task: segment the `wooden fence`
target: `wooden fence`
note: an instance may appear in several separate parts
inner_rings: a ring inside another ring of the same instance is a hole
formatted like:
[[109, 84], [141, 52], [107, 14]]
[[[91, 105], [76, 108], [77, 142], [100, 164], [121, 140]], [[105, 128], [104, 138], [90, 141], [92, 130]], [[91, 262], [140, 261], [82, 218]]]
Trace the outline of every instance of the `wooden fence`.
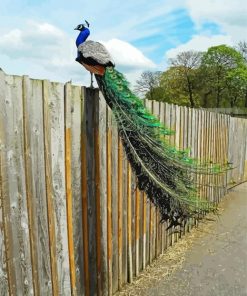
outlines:
[[243, 118], [247, 118], [247, 108], [245, 107], [239, 108], [241, 107], [234, 107], [232, 108], [208, 108], [207, 111], [210, 111], [225, 114], [231, 115], [233, 117]]
[[[9, 76], [0, 70], [0, 295], [111, 295], [121, 288], [126, 282], [131, 282], [135, 276], [190, 229], [190, 225], [180, 229], [180, 233], [173, 233], [171, 229], [165, 232], [166, 224], [160, 224], [160, 214], [147, 200], [144, 194], [136, 188], [135, 178], [127, 161], [120, 141], [114, 119], [103, 98], [97, 91], [71, 85], [31, 79], [25, 76]], [[236, 168], [229, 173], [211, 177], [198, 177], [198, 182], [201, 186], [200, 194], [217, 203], [225, 193], [227, 183], [235, 184], [247, 180], [247, 124], [246, 120], [206, 111], [147, 101], [146, 105], [168, 126], [177, 132], [169, 141], [181, 148], [191, 148], [190, 153], [196, 158], [221, 162], [232, 161]]]

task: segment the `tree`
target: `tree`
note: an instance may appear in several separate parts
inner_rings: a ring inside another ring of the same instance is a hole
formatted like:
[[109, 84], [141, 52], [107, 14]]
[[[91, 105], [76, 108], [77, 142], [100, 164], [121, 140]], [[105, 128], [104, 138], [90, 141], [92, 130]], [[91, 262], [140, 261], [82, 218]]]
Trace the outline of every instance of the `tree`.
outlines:
[[244, 100], [247, 90], [247, 69], [243, 67], [242, 68], [238, 68], [230, 72], [226, 78], [227, 89], [230, 103], [230, 106], [233, 107], [241, 104], [241, 101], [245, 101]]
[[[241, 41], [240, 43], [239, 41], [237, 48], [236, 48], [240, 53], [244, 59], [246, 65], [247, 67], [247, 42], [245, 41]], [[247, 86], [245, 86], [244, 103], [244, 107], [247, 108]]]
[[197, 73], [196, 69], [198, 69], [201, 63], [201, 59], [202, 55], [200, 52], [192, 51], [185, 51], [187, 52], [182, 52], [178, 54], [176, 58], [170, 59], [170, 63], [172, 67], [176, 67], [177, 70], [181, 80], [185, 92], [187, 93], [191, 107], [195, 107], [196, 105], [195, 96], [194, 92], [197, 86]]
[[[227, 100], [228, 95], [229, 87], [233, 84], [229, 83], [229, 79], [234, 77], [235, 70], [244, 67], [244, 60], [242, 56], [238, 51], [231, 47], [224, 45], [220, 45], [218, 46], [210, 47], [207, 52], [203, 54], [202, 61], [201, 70], [205, 75], [205, 89], [213, 95], [215, 99], [215, 103], [217, 108], [221, 107], [224, 104], [223, 100], [224, 96]], [[237, 82], [236, 78], [234, 82]]]
[[225, 45], [211, 47], [204, 53], [192, 51], [182, 52], [178, 54], [175, 58], [169, 60], [171, 66], [164, 72], [144, 72], [141, 77], [137, 82], [136, 89], [139, 93], [145, 94], [145, 98], [192, 107], [216, 108], [223, 107], [247, 107], [247, 42], [241, 42], [236, 49]]
[[174, 67], [171, 67], [162, 74], [161, 82], [161, 86], [164, 92], [163, 102], [178, 104], [179, 105], [190, 106], [190, 102], [188, 97], [187, 88], [185, 84], [184, 85], [184, 80], [181, 76], [181, 71], [178, 67], [172, 66]]
[[236, 49], [242, 56], [244, 59], [246, 63], [247, 61], [247, 42], [245, 41], [240, 41], [237, 46]]
[[134, 88], [135, 92], [141, 95], [144, 95], [146, 98], [151, 100], [160, 99], [161, 94], [160, 85], [160, 79], [162, 72], [160, 71], [153, 72], [149, 71], [146, 71], [142, 73], [140, 77], [136, 82], [136, 84]]

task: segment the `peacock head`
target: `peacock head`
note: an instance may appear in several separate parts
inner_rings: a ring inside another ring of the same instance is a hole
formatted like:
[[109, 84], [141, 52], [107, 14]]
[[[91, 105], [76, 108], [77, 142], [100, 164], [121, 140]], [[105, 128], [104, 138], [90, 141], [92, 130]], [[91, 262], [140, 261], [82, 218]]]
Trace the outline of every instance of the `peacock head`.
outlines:
[[87, 24], [80, 24], [73, 30], [85, 31], [83, 30], [88, 30], [89, 26], [89, 24], [85, 19], [85, 23]]

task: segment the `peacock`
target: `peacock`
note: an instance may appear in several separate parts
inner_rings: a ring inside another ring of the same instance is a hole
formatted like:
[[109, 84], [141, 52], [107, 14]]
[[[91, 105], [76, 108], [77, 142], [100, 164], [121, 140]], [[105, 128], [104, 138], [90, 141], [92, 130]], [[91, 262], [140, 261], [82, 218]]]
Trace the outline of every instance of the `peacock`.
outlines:
[[[89, 24], [86, 20], [84, 24], [80, 24], [74, 29], [80, 31], [76, 41], [78, 52], [76, 60], [95, 76], [98, 85], [114, 115], [117, 125], [119, 134], [130, 165], [136, 176], [138, 188], [146, 193], [147, 198], [158, 208], [161, 214], [161, 222], [168, 221], [169, 227], [180, 225], [185, 222], [203, 212], [207, 212], [215, 209], [215, 207], [207, 201], [199, 198], [195, 179], [196, 174], [218, 174], [227, 169], [228, 166], [211, 165], [201, 164], [194, 159], [190, 158], [188, 151], [180, 150], [170, 145], [166, 137], [174, 133], [164, 125], [144, 107], [143, 101], [136, 96], [130, 89], [129, 84], [124, 75], [115, 69], [115, 64], [110, 54], [101, 43], [93, 41], [87, 39], [90, 34]], [[91, 87], [93, 82], [91, 78]]]

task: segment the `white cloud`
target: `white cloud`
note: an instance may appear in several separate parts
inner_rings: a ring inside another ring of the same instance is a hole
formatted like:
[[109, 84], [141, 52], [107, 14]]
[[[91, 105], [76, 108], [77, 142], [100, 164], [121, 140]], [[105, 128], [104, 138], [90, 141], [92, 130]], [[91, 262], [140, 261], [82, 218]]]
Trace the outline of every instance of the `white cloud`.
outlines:
[[224, 35], [216, 35], [210, 36], [200, 35], [197, 35], [193, 36], [191, 40], [190, 40], [186, 43], [182, 44], [175, 48], [173, 48], [167, 51], [165, 55], [166, 55], [166, 58], [172, 58], [176, 56], [179, 53], [183, 51], [195, 50], [196, 51], [206, 51], [209, 47], [224, 44], [232, 45], [232, 40], [230, 36]]
[[232, 37], [235, 43], [241, 40], [246, 39], [247, 33], [247, 9], [246, 0], [237, 0], [233, 1], [219, 0], [209, 0], [205, 1], [191, 0], [186, 1], [187, 8], [192, 19], [199, 28], [204, 23], [208, 22], [212, 22], [220, 26], [220, 27], [224, 33]]
[[128, 43], [124, 41], [117, 39], [111, 39], [111, 40], [104, 42], [100, 43], [104, 44], [107, 49], [111, 54], [116, 64], [116, 65], [130, 69], [144, 69], [153, 68], [156, 66], [155, 65], [151, 60], [144, 56], [144, 55], [140, 50]]
[[[3, 35], [0, 40], [0, 61], [2, 56], [8, 57], [8, 62], [11, 61], [17, 63], [26, 65], [22, 72], [32, 76], [32, 69], [36, 68], [47, 75], [46, 79], [54, 79], [55, 76], [57, 81], [66, 81], [72, 79], [79, 82], [84, 72], [82, 68], [75, 62], [76, 49], [74, 40], [64, 32], [56, 27], [48, 23], [40, 23], [29, 21], [23, 28], [13, 29]], [[122, 69], [127, 75], [130, 73], [132, 77], [136, 77], [137, 73], [146, 69], [155, 67], [154, 63], [144, 56], [142, 52], [130, 44], [118, 39], [111, 39], [111, 40], [103, 42], [115, 60], [116, 67]], [[4, 70], [6, 66], [2, 64]], [[29, 73], [26, 72], [28, 67]]]
[[[240, 40], [246, 40], [247, 32], [247, 9], [246, 0], [237, 0], [233, 1], [219, 0], [209, 0], [205, 1], [191, 0], [185, 0], [185, 6], [194, 24], [198, 34], [193, 35], [190, 40], [183, 44], [181, 44], [176, 47], [169, 50], [165, 53], [166, 58], [171, 58], [176, 56], [179, 52], [191, 50], [204, 51], [209, 47], [224, 44], [232, 46], [237, 44]], [[213, 31], [208, 28], [207, 24], [215, 24], [219, 29], [220, 33], [213, 33]]]
[[51, 60], [57, 57], [63, 62], [64, 59], [72, 56], [72, 46], [71, 42], [65, 33], [53, 26], [47, 23], [28, 22], [26, 26], [22, 29], [14, 29], [3, 35], [0, 40], [0, 53], [4, 54], [9, 57], [13, 59], [26, 58], [44, 62], [44, 64], [51, 62]]

